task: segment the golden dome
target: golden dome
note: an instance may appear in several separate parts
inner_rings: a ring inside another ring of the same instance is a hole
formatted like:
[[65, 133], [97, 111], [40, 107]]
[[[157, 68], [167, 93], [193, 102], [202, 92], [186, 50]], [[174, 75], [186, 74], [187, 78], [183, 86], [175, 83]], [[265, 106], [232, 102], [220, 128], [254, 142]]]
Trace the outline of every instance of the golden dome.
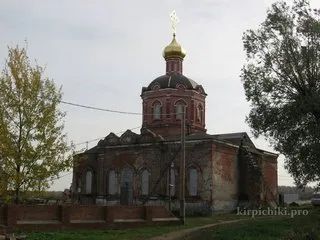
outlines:
[[163, 52], [163, 56], [165, 59], [171, 57], [177, 57], [184, 58], [186, 56], [186, 52], [176, 40], [175, 35], [174, 33], [173, 35], [173, 39], [171, 43], [169, 45], [165, 47]]

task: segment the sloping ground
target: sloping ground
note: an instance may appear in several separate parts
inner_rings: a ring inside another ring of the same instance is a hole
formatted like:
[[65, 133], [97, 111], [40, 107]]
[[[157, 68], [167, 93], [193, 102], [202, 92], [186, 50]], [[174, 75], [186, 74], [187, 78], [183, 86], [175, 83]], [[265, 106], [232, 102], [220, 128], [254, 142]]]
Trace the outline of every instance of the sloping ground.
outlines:
[[[254, 240], [258, 239], [263, 240], [278, 239], [303, 240], [320, 239], [320, 209], [316, 209], [307, 207], [305, 208], [296, 208], [288, 209], [287, 215], [272, 215], [259, 217], [255, 218], [224, 221], [218, 223], [210, 224], [199, 227], [177, 231], [162, 235], [158, 237], [152, 238], [152, 240], [190, 240], [199, 239], [203, 240], [208, 239], [225, 240], [229, 239], [240, 240], [245, 239], [250, 240]], [[291, 215], [293, 211], [296, 215]]]
[[218, 223], [208, 224], [203, 226], [195, 227], [194, 228], [181, 230], [168, 233], [152, 238], [151, 240], [180, 240], [184, 239], [191, 234], [196, 232], [217, 226], [218, 226], [235, 223], [240, 222], [249, 221], [252, 219], [237, 219], [239, 220], [235, 220], [223, 221]]

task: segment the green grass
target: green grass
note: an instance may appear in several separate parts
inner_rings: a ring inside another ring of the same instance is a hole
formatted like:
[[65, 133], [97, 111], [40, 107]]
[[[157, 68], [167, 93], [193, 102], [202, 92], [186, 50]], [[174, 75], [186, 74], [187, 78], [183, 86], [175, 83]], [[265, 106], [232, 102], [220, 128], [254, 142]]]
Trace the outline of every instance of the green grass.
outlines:
[[270, 219], [257, 219], [253, 221], [227, 225], [214, 227], [212, 229], [200, 231], [191, 235], [187, 239], [191, 240], [198, 239], [201, 235], [201, 240], [211, 239], [220, 240], [257, 240], [255, 239], [264, 240], [278, 239], [285, 240], [301, 240], [305, 239], [312, 240], [320, 239], [320, 210], [310, 209], [308, 216], [297, 216], [292, 218], [288, 217], [273, 217]]
[[156, 226], [143, 228], [139, 228], [118, 230], [112, 230], [98, 231], [94, 230], [74, 231], [43, 232], [23, 232], [19, 234], [23, 235], [27, 235], [28, 240], [76, 240], [112, 240], [116, 239], [127, 240], [140, 240], [149, 239], [152, 237], [174, 231], [178, 231], [184, 229], [195, 227], [227, 220], [242, 219], [249, 218], [245, 216], [239, 216], [235, 214], [224, 214], [222, 215], [218, 215], [211, 217], [195, 217], [186, 219], [186, 224], [181, 226]]
[[[309, 209], [309, 216], [297, 216], [293, 218], [287, 217], [279, 217], [263, 218], [257, 217], [253, 219], [249, 216], [240, 216], [235, 214], [226, 214], [216, 215], [212, 217], [201, 217], [187, 218], [186, 224], [182, 226], [158, 226], [141, 228], [117, 230], [110, 230], [98, 231], [94, 230], [72, 231], [46, 232], [32, 232], [20, 233], [27, 235], [28, 240], [87, 240], [111, 240], [115, 239], [130, 240], [140, 240], [149, 239], [155, 236], [167, 233], [209, 224], [238, 219], [252, 219], [248, 221], [213, 227], [212, 229], [202, 230], [188, 236], [188, 240], [199, 239], [200, 236], [202, 240], [208, 239], [223, 240], [238, 240], [243, 239], [251, 240], [256, 239], [263, 240], [272, 239], [295, 240], [300, 240], [307, 239], [305, 234], [320, 236], [320, 210]], [[319, 239], [317, 238], [307, 238], [310, 240]]]

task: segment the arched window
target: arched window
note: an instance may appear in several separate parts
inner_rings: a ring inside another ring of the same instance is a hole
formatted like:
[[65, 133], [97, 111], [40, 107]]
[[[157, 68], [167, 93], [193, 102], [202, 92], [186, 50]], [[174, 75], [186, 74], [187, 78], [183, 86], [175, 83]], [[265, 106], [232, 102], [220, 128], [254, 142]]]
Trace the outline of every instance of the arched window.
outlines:
[[169, 196], [169, 192], [171, 189], [171, 196], [174, 196], [175, 194], [175, 171], [172, 167], [169, 171], [168, 169], [167, 180], [167, 192]]
[[77, 188], [80, 188], [82, 184], [81, 183], [81, 178], [78, 178], [77, 183]]
[[202, 122], [202, 118], [203, 110], [202, 106], [199, 104], [197, 107], [197, 120], [200, 124]]
[[153, 118], [156, 119], [161, 119], [161, 103], [157, 101], [157, 103], [156, 101], [153, 105]]
[[112, 195], [116, 193], [117, 186], [116, 181], [116, 177], [115, 170], [114, 172], [113, 170], [109, 172], [108, 179], [108, 193]]
[[80, 176], [77, 180], [77, 183], [75, 191], [78, 193], [81, 193], [82, 191], [81, 186], [82, 188], [82, 181]]
[[87, 171], [86, 174], [86, 181], [85, 190], [86, 194], [91, 194], [92, 192], [92, 173], [91, 171]]
[[189, 196], [197, 196], [198, 184], [198, 173], [196, 169], [194, 168], [190, 168], [189, 171]]
[[149, 193], [149, 171], [145, 169], [146, 170], [143, 170], [141, 177], [141, 181], [142, 195], [148, 195]]
[[183, 115], [183, 111], [185, 111], [185, 116], [186, 114], [186, 104], [184, 102], [180, 101], [178, 101], [175, 105], [176, 119], [180, 119], [181, 120]]
[[124, 168], [123, 168], [121, 172], [120, 185], [122, 187], [127, 187], [131, 188], [133, 183], [133, 172], [131, 168], [127, 167], [126, 167]]

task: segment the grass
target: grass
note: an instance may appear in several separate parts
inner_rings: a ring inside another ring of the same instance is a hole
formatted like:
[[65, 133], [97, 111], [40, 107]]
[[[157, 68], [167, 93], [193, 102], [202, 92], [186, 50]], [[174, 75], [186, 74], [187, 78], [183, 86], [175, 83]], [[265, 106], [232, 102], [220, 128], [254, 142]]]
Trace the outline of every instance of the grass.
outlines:
[[[256, 239], [267, 240], [272, 239], [295, 240], [300, 240], [307, 239], [311, 240], [320, 239], [313, 236], [320, 236], [320, 210], [315, 210], [310, 207], [308, 216], [297, 216], [293, 218], [287, 217], [278, 217], [263, 218], [257, 217], [253, 219], [249, 216], [242, 216], [235, 214], [226, 214], [216, 215], [212, 217], [199, 217], [187, 218], [185, 226], [157, 226], [142, 228], [115, 230], [106, 230], [102, 231], [90, 230], [77, 231], [39, 232], [32, 232], [20, 233], [27, 235], [27, 240], [72, 240], [76, 239], [83, 240], [112, 240], [116, 239], [129, 240], [140, 240], [149, 239], [155, 236], [175, 231], [231, 220], [242, 219], [252, 219], [252, 220], [215, 227], [206, 230], [202, 230], [188, 236], [187, 239], [191, 240], [201, 238], [201, 240], [209, 239], [222, 240], [238, 240], [242, 239], [251, 240]], [[307, 233], [315, 238], [306, 238]]]
[[312, 240], [320, 239], [320, 210], [310, 209], [308, 216], [296, 216], [292, 218], [288, 217], [273, 217], [270, 219], [257, 219], [253, 221], [227, 225], [214, 227], [210, 229], [200, 231], [188, 237], [189, 240], [197, 239], [201, 236], [202, 240], [210, 239], [221, 240], [253, 240], [257, 239], [262, 240], [272, 240], [276, 239], [285, 240], [301, 240], [305, 239]]
[[27, 235], [27, 240], [72, 240], [76, 239], [81, 240], [112, 240], [116, 239], [127, 240], [140, 240], [149, 239], [152, 237], [174, 231], [178, 231], [184, 229], [191, 228], [208, 224], [215, 223], [222, 221], [232, 220], [237, 219], [245, 219], [249, 217], [243, 216], [239, 216], [235, 214], [222, 214], [220, 215], [216, 215], [212, 217], [200, 217], [186, 218], [186, 225], [174, 226], [156, 226], [143, 228], [139, 228], [118, 230], [110, 230], [98, 231], [94, 230], [74, 231], [42, 232], [23, 232], [18, 234]]

